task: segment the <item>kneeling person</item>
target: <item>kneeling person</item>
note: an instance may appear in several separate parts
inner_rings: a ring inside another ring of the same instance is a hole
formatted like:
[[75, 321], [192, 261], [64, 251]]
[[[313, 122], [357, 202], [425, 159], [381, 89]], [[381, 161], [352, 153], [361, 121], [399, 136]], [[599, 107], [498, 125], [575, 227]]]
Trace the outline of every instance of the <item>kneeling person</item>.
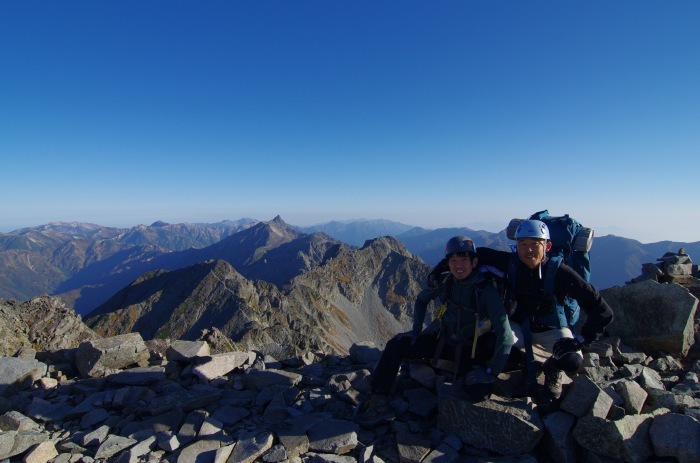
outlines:
[[[493, 380], [504, 368], [514, 341], [507, 315], [497, 290], [476, 268], [478, 261], [474, 244], [468, 237], [456, 236], [448, 241], [445, 248], [445, 258], [449, 266], [449, 271], [439, 275], [437, 284], [422, 290], [415, 301], [412, 331], [400, 334], [389, 340], [375, 368], [371, 378], [372, 392], [368, 400], [360, 408], [356, 419], [361, 425], [370, 426], [394, 417], [388, 403], [388, 397], [403, 359], [433, 359], [434, 365], [440, 358], [454, 361], [456, 370], [454, 380], [464, 378], [467, 391], [476, 401], [488, 396]], [[423, 331], [423, 326], [428, 304], [439, 297], [442, 304], [436, 314], [437, 318]]]

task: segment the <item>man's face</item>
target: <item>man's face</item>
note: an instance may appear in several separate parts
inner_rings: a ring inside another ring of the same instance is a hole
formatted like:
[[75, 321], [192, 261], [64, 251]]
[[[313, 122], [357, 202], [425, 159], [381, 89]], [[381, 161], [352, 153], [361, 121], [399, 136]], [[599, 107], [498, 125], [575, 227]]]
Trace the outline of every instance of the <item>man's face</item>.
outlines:
[[542, 239], [534, 238], [520, 238], [517, 242], [517, 250], [520, 260], [529, 268], [535, 268], [541, 264], [547, 252], [551, 247], [551, 242]]
[[455, 278], [460, 280], [468, 277], [472, 272], [474, 268], [477, 264], [477, 258], [475, 257], [473, 263], [467, 254], [456, 254], [451, 256], [448, 260], [449, 267], [452, 274]]

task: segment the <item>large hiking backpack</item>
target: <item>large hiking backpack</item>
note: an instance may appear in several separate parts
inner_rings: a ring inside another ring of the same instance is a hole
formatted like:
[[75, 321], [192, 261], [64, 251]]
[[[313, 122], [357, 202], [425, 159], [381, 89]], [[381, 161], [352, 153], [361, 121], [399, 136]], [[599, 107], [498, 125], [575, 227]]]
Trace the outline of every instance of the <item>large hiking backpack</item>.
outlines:
[[[573, 328], [579, 318], [580, 310], [578, 303], [574, 298], [566, 297], [562, 300], [557, 300], [553, 293], [554, 279], [559, 266], [562, 262], [574, 269], [586, 282], [590, 281], [591, 268], [589, 251], [592, 245], [594, 234], [593, 229], [585, 227], [567, 214], [563, 216], [550, 216], [547, 209], [531, 215], [528, 220], [539, 220], [545, 223], [549, 230], [552, 247], [548, 254], [549, 260], [545, 268], [544, 283], [544, 291], [546, 296], [551, 297], [559, 319], [558, 323], [561, 328], [566, 326]], [[515, 239], [515, 231], [523, 219], [512, 219], [507, 228], [508, 239]], [[541, 320], [546, 324], [552, 324], [552, 320]], [[514, 274], [508, 277], [514, 282]], [[513, 273], [516, 265], [511, 265]]]

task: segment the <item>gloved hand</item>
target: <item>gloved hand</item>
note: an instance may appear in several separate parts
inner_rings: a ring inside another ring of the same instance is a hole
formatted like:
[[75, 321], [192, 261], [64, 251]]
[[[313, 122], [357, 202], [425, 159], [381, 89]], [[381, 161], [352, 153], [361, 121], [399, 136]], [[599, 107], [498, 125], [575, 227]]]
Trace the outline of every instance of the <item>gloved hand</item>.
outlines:
[[579, 335], [577, 338], [562, 338], [555, 343], [553, 347], [553, 357], [557, 360], [565, 355], [570, 353], [574, 353], [582, 349], [584, 345], [583, 340]]
[[474, 402], [479, 402], [489, 397], [491, 388], [491, 384], [494, 380], [494, 378], [490, 373], [490, 372], [482, 367], [474, 367], [466, 376], [464, 381], [465, 387], [465, 391]]
[[486, 369], [482, 367], [475, 367], [465, 376], [465, 385], [469, 386], [477, 384], [488, 384], [493, 383], [495, 379], [493, 375]]
[[437, 288], [439, 279], [441, 274], [446, 271], [449, 271], [449, 265], [444, 257], [433, 269], [427, 278], [427, 282], [428, 288], [434, 289]]

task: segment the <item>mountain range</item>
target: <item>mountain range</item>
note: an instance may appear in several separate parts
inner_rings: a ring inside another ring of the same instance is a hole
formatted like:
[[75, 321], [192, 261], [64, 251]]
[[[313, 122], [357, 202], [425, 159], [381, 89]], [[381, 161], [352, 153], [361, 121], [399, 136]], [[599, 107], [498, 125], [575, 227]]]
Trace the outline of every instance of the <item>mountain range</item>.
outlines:
[[[504, 231], [496, 233], [459, 228], [429, 230], [384, 220], [374, 221], [331, 222], [306, 228], [289, 225], [279, 216], [269, 221], [246, 219], [209, 224], [167, 224], [162, 222], [125, 229], [105, 227], [93, 224], [57, 222], [0, 235], [0, 298], [26, 300], [42, 294], [56, 295], [82, 316], [88, 326], [104, 337], [137, 330], [145, 337], [196, 339], [203, 330], [213, 327], [249, 348], [265, 344], [270, 353], [292, 348], [301, 350], [312, 348], [342, 352], [360, 338], [381, 345], [394, 333], [409, 327], [413, 301], [422, 287], [429, 269], [441, 259], [445, 242], [454, 235], [469, 235], [477, 245], [507, 250], [511, 244]], [[600, 289], [621, 284], [640, 274], [641, 265], [683, 247], [689, 255], [700, 255], [700, 243], [665, 242], [642, 244], [634, 240], [609, 235], [595, 238], [591, 252], [593, 284]]]

